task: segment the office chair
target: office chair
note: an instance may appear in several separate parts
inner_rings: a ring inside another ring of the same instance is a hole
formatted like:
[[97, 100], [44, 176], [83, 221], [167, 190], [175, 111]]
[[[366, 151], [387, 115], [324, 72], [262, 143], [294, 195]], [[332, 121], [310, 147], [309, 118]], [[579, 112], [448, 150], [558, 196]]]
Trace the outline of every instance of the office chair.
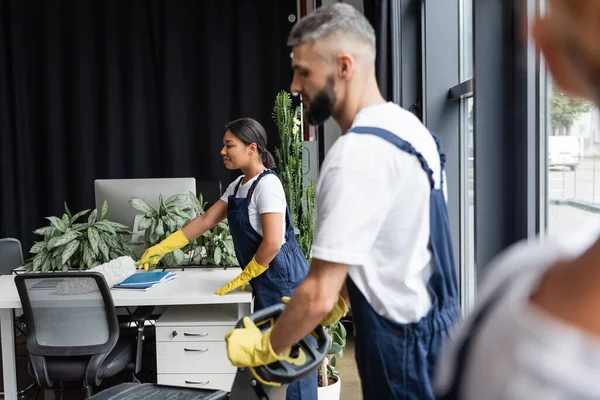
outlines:
[[0, 241], [0, 275], [8, 275], [12, 274], [12, 270], [24, 264], [24, 259], [21, 244], [19, 240], [12, 238], [2, 238]]
[[[20, 274], [15, 277], [15, 282], [24, 313], [27, 329], [27, 345], [30, 375], [34, 378], [38, 386], [44, 389], [53, 389], [56, 382], [83, 382], [82, 390], [85, 399], [92, 397], [92, 387], [98, 387], [104, 379], [114, 376], [127, 369], [132, 371], [134, 382], [139, 382], [135, 376], [141, 368], [141, 352], [144, 323], [140, 324], [135, 339], [121, 337], [117, 316], [109, 287], [103, 275], [96, 272], [41, 273]], [[91, 293], [72, 295], [57, 294], [55, 290], [44, 284], [43, 279], [84, 280], [86, 285], [94, 285], [95, 290]]]

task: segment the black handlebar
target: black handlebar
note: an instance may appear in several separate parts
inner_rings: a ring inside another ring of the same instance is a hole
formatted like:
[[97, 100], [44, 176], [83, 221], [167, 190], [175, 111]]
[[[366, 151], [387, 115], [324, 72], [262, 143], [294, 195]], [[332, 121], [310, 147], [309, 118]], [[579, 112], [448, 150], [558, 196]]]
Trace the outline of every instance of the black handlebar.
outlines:
[[[259, 375], [259, 378], [266, 382], [273, 383], [289, 384], [302, 379], [307, 376], [319, 367], [328, 353], [330, 344], [329, 339], [323, 327], [319, 324], [311, 333], [310, 335], [302, 339], [292, 347], [291, 357], [296, 357], [301, 350], [306, 356], [305, 362], [301, 365], [297, 365], [287, 360], [282, 360], [268, 365], [255, 368], [255, 373]], [[266, 308], [256, 312], [248, 316], [251, 321], [263, 332], [270, 328], [285, 309], [285, 305], [281, 303]], [[242, 328], [243, 324], [242, 319], [237, 323], [236, 328]]]

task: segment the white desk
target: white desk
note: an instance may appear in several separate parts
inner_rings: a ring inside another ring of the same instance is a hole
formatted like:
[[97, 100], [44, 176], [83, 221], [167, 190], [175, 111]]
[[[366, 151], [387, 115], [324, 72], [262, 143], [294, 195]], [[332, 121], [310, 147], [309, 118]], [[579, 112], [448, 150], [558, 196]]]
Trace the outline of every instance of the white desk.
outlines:
[[[115, 306], [161, 306], [223, 304], [238, 304], [238, 317], [248, 315], [251, 311], [252, 293], [248, 291], [244, 292], [235, 291], [223, 296], [218, 296], [214, 292], [234, 278], [241, 272], [238, 268], [230, 268], [226, 270], [217, 268], [184, 271], [174, 270], [178, 275], [175, 280], [157, 286], [147, 291], [119, 290], [115, 289], [111, 291]], [[4, 385], [4, 400], [17, 400], [17, 388], [13, 310], [22, 308], [14, 281], [14, 275], [0, 276], [0, 334], [2, 349], [3, 379]]]

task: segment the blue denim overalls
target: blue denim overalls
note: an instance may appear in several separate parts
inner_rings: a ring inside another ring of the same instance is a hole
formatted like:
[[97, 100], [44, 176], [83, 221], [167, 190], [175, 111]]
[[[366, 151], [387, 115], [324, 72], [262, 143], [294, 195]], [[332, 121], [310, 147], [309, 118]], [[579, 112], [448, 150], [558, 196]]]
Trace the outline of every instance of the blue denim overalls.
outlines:
[[[291, 296], [293, 292], [305, 278], [308, 272], [308, 263], [299, 247], [294, 234], [294, 229], [287, 206], [286, 209], [286, 227], [285, 242], [276, 256], [270, 264], [266, 271], [251, 281], [254, 294], [254, 312], [275, 304], [280, 304], [282, 296]], [[274, 174], [273, 170], [264, 170], [253, 183], [245, 198], [237, 198], [236, 195], [243, 178], [238, 181], [234, 193], [228, 199], [227, 217], [234, 244], [236, 255], [242, 269], [250, 262], [258, 249], [263, 239], [251, 226], [248, 207], [255, 188], [261, 179], [268, 174]], [[287, 387], [287, 400], [317, 400], [317, 374], [315, 370], [315, 373]]]
[[[354, 127], [347, 133], [375, 135], [396, 146], [401, 150], [416, 156], [428, 177], [431, 186], [430, 203], [430, 244], [434, 269], [428, 283], [428, 287], [432, 301], [432, 307], [426, 316], [416, 323], [399, 324], [377, 314], [349, 276], [347, 282], [356, 335], [356, 356], [364, 399], [369, 400], [423, 400], [434, 399], [433, 387], [432, 383], [435, 364], [448, 333], [460, 316], [457, 281], [446, 202], [443, 191], [443, 183], [440, 178], [440, 188], [435, 187], [432, 171], [423, 156], [410, 144], [387, 130], [371, 127]], [[445, 156], [440, 153], [441, 172], [444, 167]], [[438, 153], [440, 148], [438, 139], [433, 136], [438, 146]]]

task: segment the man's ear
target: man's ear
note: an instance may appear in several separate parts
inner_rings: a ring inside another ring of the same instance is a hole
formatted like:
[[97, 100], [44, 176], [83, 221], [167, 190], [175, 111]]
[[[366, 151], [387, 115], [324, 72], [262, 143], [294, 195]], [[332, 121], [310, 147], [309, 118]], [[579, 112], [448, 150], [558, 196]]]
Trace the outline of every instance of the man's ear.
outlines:
[[569, 59], [564, 46], [552, 32], [549, 21], [541, 18], [536, 20], [532, 28], [531, 33], [537, 48], [540, 50], [545, 59], [553, 81], [568, 96], [575, 97], [586, 98], [588, 95], [584, 85], [581, 80], [578, 73]]
[[343, 80], [347, 80], [351, 77], [354, 72], [354, 60], [350, 54], [343, 53], [337, 57], [337, 70], [339, 78]]

